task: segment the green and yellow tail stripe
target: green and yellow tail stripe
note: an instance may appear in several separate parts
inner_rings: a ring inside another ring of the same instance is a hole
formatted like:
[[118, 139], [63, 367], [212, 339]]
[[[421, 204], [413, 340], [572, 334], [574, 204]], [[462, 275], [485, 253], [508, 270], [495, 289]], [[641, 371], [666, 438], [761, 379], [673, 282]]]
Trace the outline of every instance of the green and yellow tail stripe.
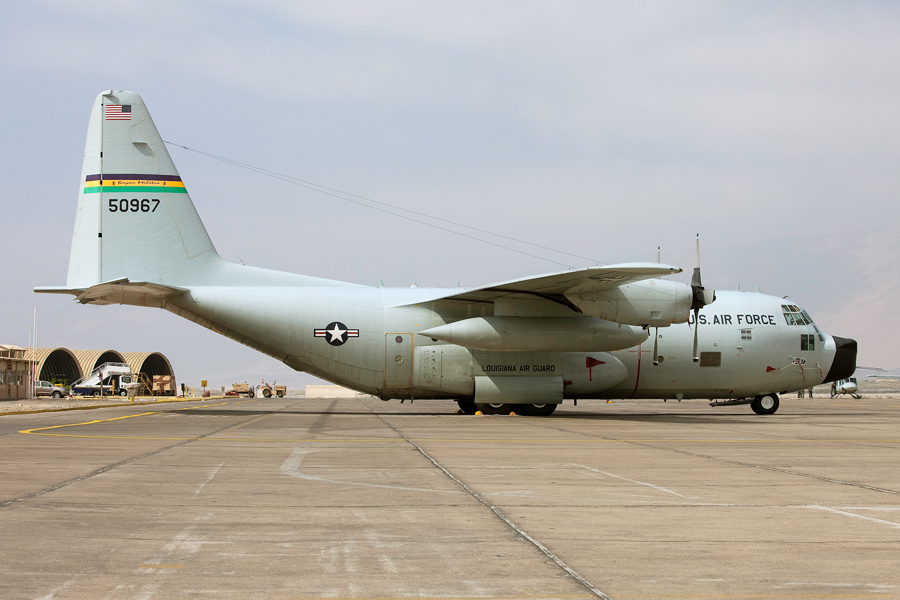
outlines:
[[86, 176], [84, 193], [100, 193], [101, 189], [108, 193], [124, 192], [186, 193], [186, 189], [179, 176], [148, 174], [95, 174]]

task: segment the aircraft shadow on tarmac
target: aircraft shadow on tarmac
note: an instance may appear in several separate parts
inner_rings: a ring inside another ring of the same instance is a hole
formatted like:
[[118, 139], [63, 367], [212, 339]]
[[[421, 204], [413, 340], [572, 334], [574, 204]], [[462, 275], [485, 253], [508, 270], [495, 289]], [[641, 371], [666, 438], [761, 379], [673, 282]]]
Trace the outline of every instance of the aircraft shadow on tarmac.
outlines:
[[[558, 414], [548, 417], [533, 417], [519, 416], [515, 418], [524, 418], [533, 423], [540, 423], [548, 425], [559, 424], [568, 421], [615, 421], [690, 424], [721, 424], [731, 419], [744, 423], [748, 418], [763, 424], [773, 420], [778, 420], [779, 416], [768, 416], [762, 417], [751, 414], [724, 413], [716, 415], [691, 412], [674, 415], [648, 412], [644, 414], [624, 413], [572, 412], [568, 411], [562, 414]], [[419, 416], [423, 417], [434, 416], [465, 416], [439, 411], [391, 412], [380, 413], [376, 411], [290, 410], [239, 410], [193, 409], [176, 413], [182, 416], [257, 416], [278, 415], [331, 416], [366, 416], [381, 415], [390, 417], [401, 416]], [[803, 413], [807, 417], [836, 417], [847, 418], [848, 412], [840, 413]], [[483, 418], [504, 419], [506, 415], [492, 415]]]

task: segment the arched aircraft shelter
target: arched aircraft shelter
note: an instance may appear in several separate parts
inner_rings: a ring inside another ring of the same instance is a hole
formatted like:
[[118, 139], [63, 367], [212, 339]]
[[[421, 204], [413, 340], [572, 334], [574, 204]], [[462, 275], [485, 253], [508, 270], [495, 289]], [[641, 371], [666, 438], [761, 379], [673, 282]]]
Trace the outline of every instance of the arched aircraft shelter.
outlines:
[[72, 384], [84, 375], [78, 359], [74, 353], [66, 348], [59, 348], [37, 348], [35, 352], [35, 370], [38, 380], [55, 381], [67, 384]]
[[151, 382], [154, 375], [174, 376], [174, 371], [169, 361], [163, 354], [156, 352], [127, 352], [123, 354], [125, 360], [130, 366], [133, 372], [145, 374]]
[[96, 368], [107, 362], [127, 363], [133, 372], [146, 375], [148, 380], [152, 381], [155, 375], [174, 376], [174, 371], [170, 362], [163, 354], [156, 352], [121, 352], [114, 350], [71, 350], [61, 347], [56, 348], [37, 348], [35, 352], [35, 370], [38, 380], [54, 381], [69, 385], [88, 375]]

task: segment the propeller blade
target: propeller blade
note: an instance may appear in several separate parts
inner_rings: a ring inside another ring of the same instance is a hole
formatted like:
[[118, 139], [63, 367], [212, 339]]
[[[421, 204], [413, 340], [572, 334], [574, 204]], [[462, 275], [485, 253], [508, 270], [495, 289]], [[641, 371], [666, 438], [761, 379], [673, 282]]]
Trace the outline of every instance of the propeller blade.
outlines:
[[657, 367], [659, 363], [658, 360], [658, 337], [659, 339], [658, 332], [658, 326], [655, 330], [654, 338], [653, 359], [653, 365]]
[[694, 332], [693, 349], [692, 358], [693, 362], [699, 362], [698, 345], [698, 332], [699, 324], [698, 317], [699, 309], [694, 309]]
[[695, 243], [695, 264], [691, 282], [692, 294], [693, 295], [691, 308], [694, 313], [694, 337], [692, 358], [693, 362], [699, 362], [698, 332], [699, 326], [699, 309], [715, 301], [715, 290], [706, 290], [702, 285], [700, 267], [700, 253], [699, 234], [698, 232]]
[[700, 271], [700, 255], [699, 232], [696, 237], [695, 246], [695, 262], [694, 269], [691, 282], [691, 287], [702, 288], [701, 278]]

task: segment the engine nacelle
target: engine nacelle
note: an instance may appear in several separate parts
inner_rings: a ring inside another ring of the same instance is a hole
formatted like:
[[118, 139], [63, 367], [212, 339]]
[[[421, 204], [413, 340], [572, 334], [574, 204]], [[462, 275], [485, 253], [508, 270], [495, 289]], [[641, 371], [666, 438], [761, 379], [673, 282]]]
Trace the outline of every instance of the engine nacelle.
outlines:
[[420, 335], [429, 337], [468, 348], [481, 350], [512, 351], [591, 352], [613, 351], [632, 347], [645, 341], [648, 337], [648, 332], [638, 327], [620, 324], [592, 317], [538, 317], [490, 316], [472, 318], [421, 331]]
[[568, 299], [587, 315], [622, 324], [641, 326], [663, 327], [688, 322], [693, 298], [692, 288], [688, 285], [665, 280], [652, 279], [618, 287], [614, 289], [598, 292], [579, 292], [576, 287], [564, 294]]

